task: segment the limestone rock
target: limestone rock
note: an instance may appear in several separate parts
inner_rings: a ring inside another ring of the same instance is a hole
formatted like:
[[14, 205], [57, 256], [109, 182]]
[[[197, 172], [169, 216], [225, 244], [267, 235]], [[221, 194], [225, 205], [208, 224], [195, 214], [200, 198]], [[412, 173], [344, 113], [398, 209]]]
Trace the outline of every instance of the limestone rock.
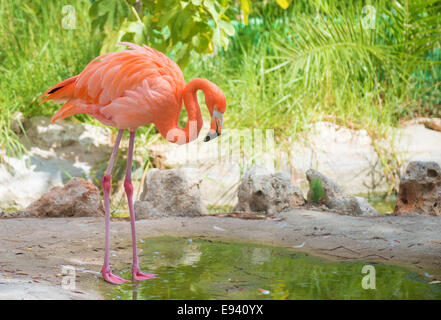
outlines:
[[269, 214], [277, 213], [289, 208], [303, 205], [305, 202], [303, 195], [298, 187], [292, 183], [289, 174], [280, 172], [274, 173], [270, 173], [265, 167], [255, 166], [245, 173], [241, 180], [238, 192], [238, 203], [234, 209], [235, 211], [254, 212], [265, 212]]
[[345, 197], [343, 203], [344, 207], [343, 212], [348, 213], [355, 216], [379, 216], [380, 214], [371, 206], [367, 200], [361, 197], [360, 197], [355, 196]]
[[441, 118], [418, 117], [418, 118], [403, 122], [402, 125], [405, 126], [411, 125], [420, 124], [424, 125], [426, 128], [441, 132]]
[[31, 216], [44, 217], [73, 217], [96, 216], [104, 216], [104, 210], [99, 191], [97, 187], [90, 182], [80, 178], [73, 178], [65, 185], [61, 187], [53, 187], [49, 192], [45, 194], [39, 199], [32, 203], [23, 211]]
[[[151, 152], [162, 155], [163, 162], [165, 166], [174, 168], [185, 167], [198, 168], [202, 173], [202, 182], [200, 186], [202, 202], [206, 206], [214, 205], [217, 206], [229, 206], [233, 207], [237, 202], [237, 188], [240, 182], [241, 175], [240, 164], [235, 161], [230, 161], [233, 157], [226, 156], [225, 153], [230, 151], [233, 155], [232, 147], [225, 148], [226, 150], [217, 149], [221, 145], [227, 145], [228, 138], [228, 133], [223, 132], [221, 136], [215, 140], [208, 143], [201, 141], [197, 141], [186, 144], [180, 145], [161, 141], [150, 146]], [[200, 131], [205, 132], [209, 130], [209, 122], [203, 122], [207, 127]], [[220, 157], [224, 160], [219, 161]]]
[[[18, 113], [16, 121], [10, 124], [15, 126], [20, 137], [28, 152], [21, 156], [15, 156], [8, 154], [0, 148], [0, 198], [0, 206], [10, 211], [23, 209], [40, 197], [54, 186], [60, 186], [69, 181], [70, 177], [84, 177], [89, 180], [97, 172], [102, 173], [102, 167], [108, 160], [113, 147], [111, 131], [107, 128], [85, 124], [62, 121], [52, 124], [48, 117], [35, 117], [28, 119], [21, 119]], [[18, 128], [18, 121], [22, 122], [26, 133], [26, 137]]]
[[414, 214], [424, 215], [441, 216], [441, 167], [435, 162], [430, 162], [415, 161], [410, 162], [403, 176], [401, 177], [399, 191], [396, 204], [394, 211], [394, 215], [410, 215]]
[[[268, 168], [272, 167], [270, 163], [274, 164], [274, 171], [290, 172], [292, 179], [302, 190], [305, 195], [308, 191], [308, 185], [305, 172], [312, 167], [325, 174], [350, 194], [375, 193], [382, 193], [389, 189], [389, 181], [384, 178], [384, 172], [370, 137], [367, 131], [351, 129], [329, 122], [313, 122], [309, 127], [308, 131], [303, 135], [296, 136], [290, 143], [289, 151], [283, 148], [271, 149], [266, 150], [265, 158], [270, 161], [258, 161]], [[195, 141], [188, 144], [178, 145], [161, 141], [148, 146], [164, 156], [164, 164], [175, 168], [183, 166], [199, 168], [203, 173], [203, 181], [201, 185], [201, 196], [205, 205], [235, 205], [238, 201], [236, 190], [241, 178], [241, 166], [236, 159], [248, 159], [263, 155], [259, 149], [254, 149], [259, 144], [253, 144], [253, 149], [244, 149], [241, 145], [232, 142], [243, 138], [244, 131], [225, 128], [221, 136], [212, 142]], [[403, 170], [409, 161], [419, 160], [428, 161], [437, 161], [441, 166], [441, 148], [434, 148], [433, 146], [441, 145], [441, 132], [428, 129], [423, 125], [410, 125], [403, 128], [388, 128], [387, 139], [379, 139], [374, 142], [394, 151], [404, 165]], [[203, 131], [208, 130], [209, 121], [205, 121]], [[265, 142], [264, 147], [272, 145]]]
[[77, 144], [84, 146], [100, 147], [102, 146], [106, 147], [111, 146], [110, 135], [110, 129], [108, 128], [96, 126], [85, 123], [75, 123], [66, 121], [62, 121], [55, 123], [51, 123], [50, 118], [41, 116], [33, 117], [25, 121], [25, 127], [27, 135], [30, 139], [33, 145], [44, 149], [68, 147]]
[[22, 130], [23, 123], [25, 119], [22, 113], [20, 112], [15, 112], [12, 116], [10, 120], [10, 126], [11, 130], [15, 132], [16, 134], [20, 134]]
[[29, 212], [23, 211], [24, 210], [17, 211], [7, 212], [0, 209], [0, 218], [17, 218], [28, 217], [30, 216]]
[[[306, 173], [307, 179], [310, 185], [311, 186], [312, 182], [317, 179], [320, 182], [323, 189], [323, 194], [320, 200], [320, 203], [325, 205], [329, 208], [334, 208], [342, 206], [341, 204], [341, 200], [346, 197], [346, 196], [342, 188], [333, 181], [321, 173], [313, 169], [309, 169]], [[313, 201], [313, 193], [311, 187], [307, 196], [308, 201]]]
[[150, 218], [172, 216], [197, 216], [205, 212], [206, 210], [202, 203], [201, 198], [200, 185], [202, 181], [199, 169], [189, 168], [179, 168], [166, 170], [152, 169], [148, 172], [140, 199], [140, 201], [136, 201], [134, 205], [135, 209], [135, 215], [137, 219], [144, 218]]
[[330, 179], [321, 173], [313, 169], [309, 169], [306, 173], [307, 179], [310, 185], [310, 189], [307, 196], [308, 202], [313, 203], [314, 201], [314, 197], [312, 187], [314, 180], [318, 180], [322, 188], [322, 192], [319, 196], [318, 204], [322, 204], [334, 211], [348, 215], [359, 216], [376, 216], [380, 215], [368, 202], [366, 199], [360, 197], [348, 196], [344, 193], [343, 189]]

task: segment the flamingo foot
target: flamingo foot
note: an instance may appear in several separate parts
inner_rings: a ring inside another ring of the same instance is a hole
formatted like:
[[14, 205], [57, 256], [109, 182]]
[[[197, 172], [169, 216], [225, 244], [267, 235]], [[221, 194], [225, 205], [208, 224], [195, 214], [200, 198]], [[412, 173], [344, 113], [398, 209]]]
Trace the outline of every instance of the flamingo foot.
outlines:
[[139, 281], [151, 279], [156, 277], [156, 275], [154, 274], [141, 272], [139, 268], [140, 267], [133, 267], [132, 271], [133, 281]]
[[127, 282], [129, 282], [129, 280], [124, 279], [111, 273], [109, 268], [103, 267], [101, 271], [102, 274], [105, 280], [106, 281], [113, 284], [121, 284]]

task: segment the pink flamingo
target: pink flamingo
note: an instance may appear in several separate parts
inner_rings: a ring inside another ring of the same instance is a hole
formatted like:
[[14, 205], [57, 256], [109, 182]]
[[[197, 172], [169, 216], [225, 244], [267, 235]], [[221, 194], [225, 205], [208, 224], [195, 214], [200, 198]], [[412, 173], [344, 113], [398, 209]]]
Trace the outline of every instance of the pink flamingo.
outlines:
[[[138, 127], [151, 123], [155, 125], [161, 134], [170, 142], [180, 144], [188, 143], [198, 137], [203, 121], [196, 94], [198, 90], [202, 90], [211, 116], [211, 127], [204, 141], [212, 140], [221, 134], [224, 113], [226, 109], [226, 102], [224, 94], [215, 84], [205, 79], [196, 78], [186, 84], [181, 70], [176, 63], [163, 54], [149, 47], [124, 42], [119, 44], [128, 46], [131, 50], [104, 54], [92, 60], [80, 74], [60, 82], [45, 92], [40, 98], [46, 97], [40, 103], [51, 100], [57, 103], [66, 102], [52, 117], [52, 122], [80, 113], [90, 114], [105, 125], [114, 126], [119, 129], [115, 143], [102, 183], [104, 197], [105, 219], [105, 250], [104, 263], [101, 272], [105, 280], [114, 284], [120, 284], [128, 281], [111, 273], [109, 259], [109, 239], [111, 171], [124, 130], [128, 129], [130, 133], [129, 146], [124, 185], [129, 207], [131, 226], [133, 253], [133, 263], [132, 270], [133, 280], [151, 279], [154, 275], [141, 272], [139, 267], [136, 243], [135, 218], [132, 198], [133, 190], [131, 179], [131, 172], [135, 133]], [[188, 116], [188, 124], [182, 129], [177, 125], [182, 107], [182, 101], [184, 101]]]

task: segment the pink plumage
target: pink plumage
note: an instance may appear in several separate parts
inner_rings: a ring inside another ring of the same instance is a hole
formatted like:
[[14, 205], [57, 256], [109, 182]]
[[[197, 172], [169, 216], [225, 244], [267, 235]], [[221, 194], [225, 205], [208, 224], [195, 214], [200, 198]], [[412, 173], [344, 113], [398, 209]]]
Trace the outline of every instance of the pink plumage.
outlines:
[[[119, 131], [109, 163], [102, 181], [105, 212], [105, 251], [104, 264], [101, 271], [105, 281], [118, 284], [128, 281], [111, 273], [109, 259], [110, 236], [109, 238], [111, 172], [124, 129], [130, 130], [129, 149], [124, 186], [127, 196], [129, 208], [132, 233], [133, 259], [132, 275], [134, 280], [142, 280], [151, 279], [154, 275], [141, 272], [139, 268], [136, 245], [135, 219], [133, 207], [133, 189], [131, 181], [131, 171], [135, 132], [137, 128], [153, 122], [161, 134], [170, 142], [181, 144], [190, 142], [198, 137], [203, 122], [196, 94], [198, 90], [203, 90], [205, 97], [205, 101], [211, 116], [210, 130], [204, 141], [212, 140], [221, 134], [226, 103], [225, 96], [215, 84], [205, 79], [194, 79], [186, 84], [181, 70], [176, 63], [163, 54], [151, 48], [130, 43], [120, 43], [132, 49], [104, 54], [92, 60], [79, 75], [64, 80], [47, 90], [40, 98], [44, 98], [41, 103], [52, 99], [55, 103], [65, 102], [52, 118], [52, 122], [80, 113], [90, 114], [105, 125], [117, 127]], [[179, 128], [178, 123], [183, 101], [188, 113], [188, 122], [185, 128]]]

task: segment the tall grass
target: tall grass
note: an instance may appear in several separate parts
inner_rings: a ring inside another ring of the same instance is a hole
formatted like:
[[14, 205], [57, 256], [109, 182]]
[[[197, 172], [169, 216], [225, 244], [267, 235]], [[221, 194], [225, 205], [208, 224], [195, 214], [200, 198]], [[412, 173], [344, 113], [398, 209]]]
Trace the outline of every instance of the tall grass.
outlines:
[[[91, 33], [90, 24], [87, 13], [90, 3], [84, 0], [71, 2], [63, 1], [50, 1], [0, 0], [0, 127], [2, 131], [0, 135], [0, 147], [5, 148], [9, 154], [17, 154], [23, 150], [14, 133], [10, 129], [10, 118], [16, 112], [22, 112], [25, 117], [40, 115], [50, 116], [57, 108], [56, 104], [50, 103], [39, 105], [37, 99], [48, 87], [81, 71], [87, 63], [99, 53], [100, 43]], [[74, 5], [76, 17], [76, 29], [64, 29], [61, 24], [63, 15], [62, 11], [63, 5]]]
[[373, 131], [381, 132], [382, 127], [396, 125], [401, 118], [416, 114], [441, 115], [441, 82], [440, 45], [441, 33], [441, 3], [437, 1], [372, 1], [376, 14], [375, 29], [367, 28], [362, 24], [364, 2], [304, 1], [286, 11], [276, 7], [261, 6], [247, 27], [237, 26], [237, 34], [232, 42], [232, 47], [226, 52], [221, 51], [218, 56], [201, 58], [193, 62], [186, 71], [189, 78], [198, 75], [213, 79], [226, 91], [228, 106], [226, 125], [234, 127], [253, 127], [274, 128], [279, 137], [292, 136], [304, 130], [313, 121], [324, 119], [337, 121]]

